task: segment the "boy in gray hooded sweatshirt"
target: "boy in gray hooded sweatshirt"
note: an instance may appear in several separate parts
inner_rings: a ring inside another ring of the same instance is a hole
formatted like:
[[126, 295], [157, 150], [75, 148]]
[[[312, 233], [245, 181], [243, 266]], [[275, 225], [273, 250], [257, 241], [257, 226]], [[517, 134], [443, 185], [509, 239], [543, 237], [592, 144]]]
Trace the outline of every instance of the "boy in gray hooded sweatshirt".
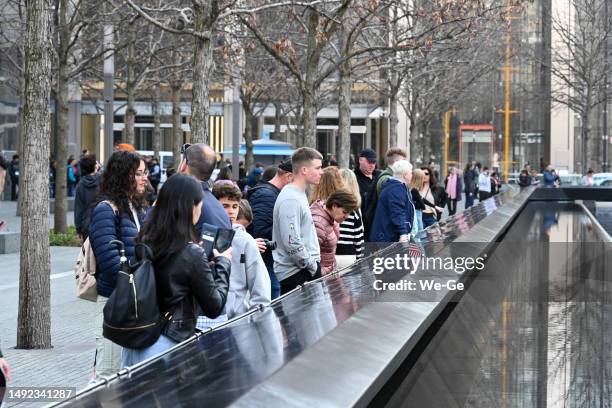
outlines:
[[222, 205], [232, 224], [235, 234], [232, 243], [232, 263], [228, 297], [226, 303], [226, 314], [229, 319], [244, 313], [260, 304], [269, 304], [271, 300], [271, 285], [266, 266], [261, 256], [258, 244], [254, 238], [246, 232], [245, 227], [238, 222], [239, 206], [241, 199], [241, 193], [235, 186], [227, 184], [219, 184], [214, 186], [212, 193]]

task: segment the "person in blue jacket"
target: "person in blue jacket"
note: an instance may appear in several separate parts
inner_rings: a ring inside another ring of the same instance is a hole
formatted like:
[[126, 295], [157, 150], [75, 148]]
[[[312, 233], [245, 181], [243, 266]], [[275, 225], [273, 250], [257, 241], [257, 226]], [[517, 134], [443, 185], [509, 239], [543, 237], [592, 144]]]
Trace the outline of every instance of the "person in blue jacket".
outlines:
[[559, 178], [555, 173], [553, 168], [551, 164], [548, 164], [543, 172], [544, 186], [549, 187], [555, 187], [557, 182], [558, 182]]
[[196, 226], [196, 237], [201, 237], [202, 225], [205, 223], [221, 228], [231, 229], [232, 225], [222, 206], [212, 193], [208, 183], [216, 165], [216, 152], [209, 145], [199, 143], [191, 145], [187, 144], [184, 147], [184, 157], [179, 169], [179, 173], [184, 173], [195, 177], [200, 183], [204, 192], [203, 204], [200, 218]]
[[144, 162], [138, 154], [126, 151], [116, 151], [110, 156], [100, 180], [98, 203], [93, 210], [89, 227], [89, 237], [96, 260], [96, 277], [98, 294], [96, 324], [96, 344], [95, 373], [96, 377], [116, 374], [120, 366], [121, 347], [102, 337], [103, 308], [115, 287], [120, 263], [119, 249], [110, 245], [110, 241], [117, 239], [123, 242], [128, 260], [133, 259], [135, 250], [135, 239], [144, 220], [145, 194], [148, 173]]
[[415, 211], [408, 188], [410, 182], [412, 177], [412, 166], [407, 160], [400, 160], [392, 165], [391, 169], [393, 173], [393, 177], [388, 180], [383, 189], [379, 198], [373, 223], [369, 239], [372, 242], [404, 242], [409, 240], [414, 220]]

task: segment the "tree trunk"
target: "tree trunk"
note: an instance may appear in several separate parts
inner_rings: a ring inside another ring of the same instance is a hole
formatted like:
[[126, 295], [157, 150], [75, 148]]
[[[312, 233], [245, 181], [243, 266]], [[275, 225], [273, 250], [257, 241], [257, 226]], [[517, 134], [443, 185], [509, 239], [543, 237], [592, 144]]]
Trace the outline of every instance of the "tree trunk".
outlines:
[[172, 116], [172, 129], [173, 151], [173, 168], [178, 171], [181, 160], [181, 148], [183, 144], [183, 132], [181, 126], [181, 111], [180, 104], [182, 85], [183, 84], [179, 81], [171, 83]]
[[588, 117], [588, 113], [582, 115], [581, 140], [581, 170], [582, 174], [586, 174], [588, 158], [587, 153], [587, 147], [589, 136], [588, 137], [589, 130]]
[[192, 103], [191, 130], [193, 143], [209, 143], [209, 113], [210, 109], [209, 88], [210, 78], [214, 72], [212, 72], [213, 62], [212, 31], [210, 25], [214, 19], [208, 14], [211, 12], [194, 0], [195, 23], [194, 25], [197, 32], [209, 34], [206, 38], [199, 37], [195, 37], [193, 76]]
[[[19, 140], [17, 146], [17, 153], [21, 159], [23, 157], [24, 133], [23, 105], [22, 103], [18, 110], [19, 130]], [[20, 75], [20, 100], [23, 101], [25, 100], [25, 83], [24, 72], [22, 71]], [[18, 193], [18, 196], [16, 212], [16, 216], [21, 217], [23, 206], [23, 195]], [[25, 55], [25, 51], [22, 50], [22, 55]]]
[[136, 111], [134, 107], [135, 101], [135, 90], [132, 85], [128, 83], [127, 88], [127, 105], [125, 113], [124, 128], [124, 142], [130, 144], [135, 147], [135, 119]]
[[[352, 95], [352, 89], [351, 66], [348, 57], [339, 67], [340, 78], [339, 95], [339, 137], [336, 144], [337, 148], [337, 156], [338, 166], [342, 168], [349, 168], [350, 142], [351, 135], [350, 131], [351, 127], [351, 112], [350, 108]], [[344, 44], [348, 41], [345, 34], [345, 29], [343, 29], [343, 49], [345, 48]]]
[[302, 132], [303, 142], [301, 146], [310, 147], [316, 149], [317, 147], [316, 139], [317, 103], [315, 95], [312, 88], [304, 92], [304, 103], [302, 116], [303, 130]]
[[68, 98], [68, 84], [65, 78], [65, 73], [66, 65], [60, 62], [58, 68], [58, 73], [56, 99], [57, 130], [56, 137], [56, 151], [55, 153], [56, 165], [54, 213], [54, 232], [63, 234], [67, 232], [67, 177], [68, 141], [69, 111], [67, 102]]
[[[602, 139], [601, 141], [600, 130], [586, 141], [587, 159], [585, 163], [585, 169], [583, 173], [584, 175], [589, 168], [597, 172], [599, 168], [600, 170], [602, 165], [601, 160], [600, 150]], [[599, 117], [593, 110], [591, 116], [594, 116], [588, 125], [598, 123]], [[589, 125], [589, 133], [592, 133], [590, 127]], [[595, 126], [595, 129], [599, 129], [599, 126]]]
[[394, 89], [389, 99], [389, 144], [388, 148], [394, 148], [398, 146], [398, 97], [399, 89]]
[[154, 124], [153, 135], [153, 145], [154, 157], [159, 158], [159, 153], [161, 149], [161, 144], [162, 140], [161, 133], [161, 111], [160, 107], [161, 93], [161, 84], [155, 87], [153, 105]]
[[314, 9], [309, 10], [308, 24], [308, 31], [305, 80], [303, 84], [299, 87], [302, 91], [303, 105], [302, 121], [303, 125], [303, 145], [299, 145], [316, 149], [317, 111], [318, 86], [314, 85], [319, 69], [319, 65], [322, 49], [319, 42], [321, 40], [317, 37], [320, 28], [319, 13]]
[[[252, 124], [255, 118], [249, 103], [243, 100], [242, 104], [245, 114], [245, 127], [244, 136], [246, 148], [245, 161], [245, 168], [250, 169], [254, 168], [253, 141], [253, 128]], [[233, 176], [237, 176], [237, 172], [236, 174]]]
[[420, 136], [418, 119], [415, 114], [412, 110], [410, 121], [410, 159], [409, 159], [414, 166], [419, 166], [423, 161], [423, 156], [422, 141]]
[[67, 26], [67, 0], [61, 0], [58, 13], [59, 35], [59, 53], [57, 75], [56, 108], [57, 122], [55, 152], [56, 165], [54, 213], [54, 229], [56, 233], [67, 233], [67, 170], [68, 148], [69, 117], [68, 98], [68, 83], [67, 76], [68, 64], [66, 48], [68, 47], [71, 39], [71, 34]]
[[280, 102], [275, 102], [274, 105], [275, 109], [274, 126], [274, 139], [287, 141], [287, 138], [281, 138], [281, 112], [282, 106]]
[[49, 139], [50, 125], [49, 121], [51, 56], [52, 45], [50, 41], [51, 3], [47, 0], [28, 0], [27, 7], [25, 61], [24, 121], [23, 134], [28, 136], [28, 142], [23, 144], [22, 173], [20, 182], [21, 192], [24, 196], [23, 215], [21, 220], [19, 305], [17, 335], [17, 349], [51, 348], [50, 289], [50, 264], [48, 224], [49, 205], [48, 192], [48, 168], [46, 164], [50, 153]]

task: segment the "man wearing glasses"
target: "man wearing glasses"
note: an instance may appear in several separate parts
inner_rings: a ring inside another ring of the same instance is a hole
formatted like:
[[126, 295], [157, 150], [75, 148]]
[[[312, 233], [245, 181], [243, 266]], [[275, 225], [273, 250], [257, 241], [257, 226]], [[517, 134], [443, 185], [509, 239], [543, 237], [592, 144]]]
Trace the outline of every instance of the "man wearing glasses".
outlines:
[[205, 144], [199, 143], [197, 144], [184, 144], [181, 150], [183, 155], [183, 159], [179, 167], [179, 173], [185, 173], [194, 177], [200, 181], [204, 194], [202, 209], [200, 218], [196, 226], [196, 232], [197, 236], [201, 236], [202, 225], [206, 223], [221, 228], [231, 229], [232, 227], [229, 218], [220, 202], [214, 196], [210, 190], [208, 182], [216, 166], [216, 152], [209, 146]]

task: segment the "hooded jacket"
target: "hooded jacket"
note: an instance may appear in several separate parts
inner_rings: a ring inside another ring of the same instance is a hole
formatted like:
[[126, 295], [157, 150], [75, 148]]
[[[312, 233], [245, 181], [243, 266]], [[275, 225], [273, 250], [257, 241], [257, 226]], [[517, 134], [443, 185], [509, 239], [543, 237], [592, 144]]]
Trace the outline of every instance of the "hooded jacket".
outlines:
[[87, 175], [81, 178], [76, 188], [74, 208], [74, 223], [78, 234], [82, 235], [84, 239], [88, 236], [91, 213], [96, 200], [97, 189], [99, 181], [99, 177], [96, 173], [95, 175]]
[[335, 270], [336, 264], [335, 254], [339, 236], [339, 225], [333, 218], [330, 213], [326, 210], [324, 201], [318, 200], [311, 204], [310, 208], [319, 243], [321, 260], [321, 271], [323, 275], [331, 273]]
[[233, 226], [235, 233], [232, 243], [232, 254], [231, 271], [228, 296], [226, 306], [226, 312], [229, 319], [242, 314], [246, 312], [255, 306], [262, 304], [269, 304], [271, 301], [271, 284], [267, 269], [259, 252], [257, 244], [253, 237], [245, 231], [244, 227], [238, 223]]

